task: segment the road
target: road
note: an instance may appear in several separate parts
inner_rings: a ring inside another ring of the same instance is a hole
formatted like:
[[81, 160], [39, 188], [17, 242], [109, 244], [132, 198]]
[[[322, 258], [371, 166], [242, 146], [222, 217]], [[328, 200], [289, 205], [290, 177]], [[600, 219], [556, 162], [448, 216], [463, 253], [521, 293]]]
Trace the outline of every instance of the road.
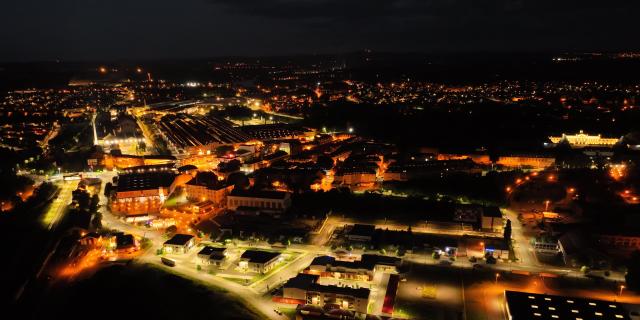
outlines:
[[52, 202], [43, 216], [43, 224], [50, 230], [60, 221], [72, 199], [72, 192], [77, 188], [79, 181], [75, 180], [76, 181], [60, 181], [57, 185], [60, 189], [57, 197]]

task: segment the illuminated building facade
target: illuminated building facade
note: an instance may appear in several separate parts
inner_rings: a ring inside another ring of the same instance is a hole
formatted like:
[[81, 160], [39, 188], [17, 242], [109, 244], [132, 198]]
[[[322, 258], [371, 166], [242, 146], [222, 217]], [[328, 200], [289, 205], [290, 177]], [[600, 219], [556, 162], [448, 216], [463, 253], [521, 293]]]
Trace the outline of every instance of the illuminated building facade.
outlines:
[[286, 211], [291, 205], [291, 197], [288, 192], [278, 191], [256, 191], [234, 190], [227, 196], [227, 208], [231, 210], [235, 210], [239, 207], [250, 207], [263, 209], [269, 211]]
[[314, 259], [304, 273], [318, 275], [321, 277], [326, 277], [340, 279], [364, 281], [372, 281], [375, 271], [390, 272], [396, 272], [396, 268], [400, 265], [401, 259], [391, 257], [365, 254], [361, 256], [361, 260], [353, 261], [343, 261], [337, 260], [333, 257], [329, 256], [321, 256]]
[[112, 212], [127, 215], [132, 215], [159, 212], [165, 200], [171, 192], [171, 187], [175, 177], [175, 173], [164, 171], [158, 172], [130, 173], [119, 176], [115, 194], [111, 204], [111, 208]]
[[194, 178], [185, 184], [185, 188], [188, 200], [196, 202], [201, 202], [208, 201], [212, 202], [214, 206], [218, 207], [226, 203], [226, 197], [233, 188], [233, 185], [228, 185], [215, 181], [201, 181], [196, 178]]
[[309, 274], [298, 274], [297, 276], [288, 280], [283, 287], [283, 295], [279, 302], [287, 303], [318, 306], [323, 307], [326, 305], [336, 306], [341, 309], [352, 311], [366, 315], [369, 301], [370, 290], [366, 288], [361, 288], [341, 287], [333, 285], [322, 285], [317, 282], [320, 276]]
[[567, 141], [571, 146], [575, 148], [590, 147], [612, 147], [620, 140], [616, 138], [603, 138], [600, 134], [596, 135], [585, 134], [582, 129], [578, 134], [572, 135], [562, 134], [562, 136], [553, 136], [549, 137], [552, 143], [557, 144], [563, 141]]
[[281, 255], [279, 252], [273, 252], [257, 250], [246, 250], [241, 256], [238, 264], [241, 269], [244, 269], [249, 271], [263, 274], [268, 272], [274, 268], [278, 261], [280, 261]]

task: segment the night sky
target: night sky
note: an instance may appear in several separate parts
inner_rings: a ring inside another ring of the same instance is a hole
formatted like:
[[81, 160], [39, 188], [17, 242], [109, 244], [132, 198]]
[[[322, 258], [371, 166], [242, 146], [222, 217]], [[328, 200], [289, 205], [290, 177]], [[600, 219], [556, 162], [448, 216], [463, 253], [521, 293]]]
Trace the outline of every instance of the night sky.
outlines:
[[637, 23], [640, 1], [619, 0], [341, 0], [1, 0], [0, 5], [0, 61], [134, 59], [195, 58], [231, 55], [280, 55], [289, 54], [340, 53], [368, 48], [379, 51], [464, 52], [614, 51], [639, 48], [640, 28]]

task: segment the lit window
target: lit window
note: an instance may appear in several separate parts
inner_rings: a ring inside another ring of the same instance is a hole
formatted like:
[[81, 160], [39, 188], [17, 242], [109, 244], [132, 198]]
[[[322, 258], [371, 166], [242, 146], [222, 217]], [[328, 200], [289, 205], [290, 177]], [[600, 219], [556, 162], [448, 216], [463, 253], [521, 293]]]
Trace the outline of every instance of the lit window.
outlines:
[[555, 318], [560, 318], [556, 315], [553, 315], [550, 317]]
[[624, 318], [624, 316], [616, 314], [615, 317], [618, 318], [622, 318], [620, 319]]
[[573, 313], [579, 313], [579, 311], [574, 309], [570, 311]]
[[556, 310], [555, 307], [548, 307], [549, 310]]
[[534, 316], [536, 316], [540, 317], [542, 315], [539, 313], [534, 313]]
[[595, 312], [595, 315], [598, 316], [602, 316], [602, 313], [598, 312]]
[[531, 305], [532, 308], [537, 309], [538, 309], [538, 306], [536, 305]]
[[572, 300], [567, 300], [567, 303], [573, 304], [575, 302]]
[[551, 298], [545, 297], [544, 299], [547, 301], [551, 301]]
[[610, 308], [616, 308], [616, 305], [609, 305]]
[[589, 302], [589, 305], [594, 306], [596, 306], [596, 303], [592, 302]]
[[529, 299], [535, 299], [535, 297], [533, 296], [528, 296]]

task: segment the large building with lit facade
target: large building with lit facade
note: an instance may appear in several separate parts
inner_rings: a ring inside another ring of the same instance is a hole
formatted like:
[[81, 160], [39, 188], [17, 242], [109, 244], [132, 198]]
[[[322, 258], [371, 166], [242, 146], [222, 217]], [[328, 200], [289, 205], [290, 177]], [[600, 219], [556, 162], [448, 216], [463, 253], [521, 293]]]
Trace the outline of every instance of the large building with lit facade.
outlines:
[[111, 204], [111, 210], [115, 213], [127, 215], [132, 215], [154, 213], [159, 212], [165, 200], [172, 191], [172, 185], [176, 176], [172, 171], [164, 170], [159, 171], [151, 171], [140, 173], [127, 173], [118, 176], [118, 181], [115, 187], [115, 192]]
[[571, 146], [575, 148], [592, 147], [612, 147], [621, 139], [613, 138], [603, 138], [600, 134], [596, 135], [585, 134], [582, 129], [581, 131], [577, 134], [572, 135], [562, 134], [562, 136], [550, 136], [549, 138], [553, 144], [557, 144], [563, 141], [568, 142]]
[[282, 191], [265, 191], [245, 190], [233, 189], [227, 197], [227, 208], [231, 210], [236, 210], [240, 207], [245, 207], [258, 208], [266, 211], [283, 212], [290, 208], [291, 204], [291, 197], [290, 193]]
[[318, 283], [319, 275], [307, 274], [299, 274], [295, 277], [288, 280], [283, 286], [283, 294], [282, 298], [274, 298], [277, 302], [323, 307], [326, 305], [336, 306], [341, 309], [356, 312], [362, 314], [366, 314], [370, 295], [370, 290], [366, 288], [359, 288], [343, 287], [332, 285], [323, 285]]
[[227, 196], [233, 188], [233, 185], [229, 185], [223, 182], [218, 180], [214, 174], [207, 174], [200, 171], [197, 175], [185, 184], [185, 188], [187, 199], [193, 202], [203, 202], [208, 201], [212, 203], [215, 207], [219, 207], [225, 205]]
[[305, 273], [318, 275], [322, 277], [350, 280], [365, 281], [369, 281], [373, 280], [374, 273], [378, 271], [387, 272], [396, 272], [402, 260], [397, 258], [377, 255], [363, 254], [360, 260], [352, 261], [342, 261], [330, 256], [323, 256], [317, 257], [313, 260], [308, 268], [303, 271]]

